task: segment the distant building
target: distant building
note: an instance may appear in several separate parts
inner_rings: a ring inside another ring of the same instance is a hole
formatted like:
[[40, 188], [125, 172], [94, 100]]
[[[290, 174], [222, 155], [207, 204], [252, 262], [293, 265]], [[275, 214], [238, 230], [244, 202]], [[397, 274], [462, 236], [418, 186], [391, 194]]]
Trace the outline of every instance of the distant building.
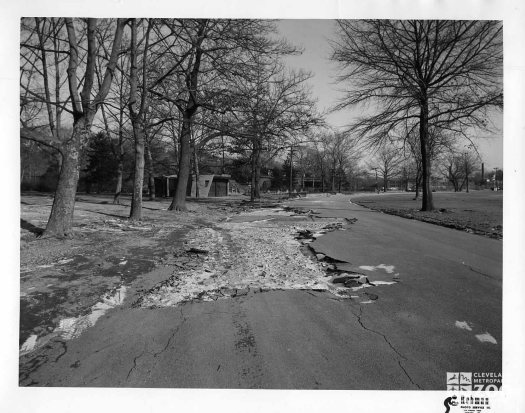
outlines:
[[[200, 198], [229, 196], [230, 190], [230, 175], [222, 174], [204, 174], [199, 176], [199, 180], [197, 184], [194, 175], [188, 181], [186, 195], [190, 197], [196, 197], [197, 189], [198, 187], [199, 196]], [[177, 183], [177, 175], [168, 175], [170, 176], [155, 177], [155, 193], [156, 197], [171, 197], [174, 195]]]

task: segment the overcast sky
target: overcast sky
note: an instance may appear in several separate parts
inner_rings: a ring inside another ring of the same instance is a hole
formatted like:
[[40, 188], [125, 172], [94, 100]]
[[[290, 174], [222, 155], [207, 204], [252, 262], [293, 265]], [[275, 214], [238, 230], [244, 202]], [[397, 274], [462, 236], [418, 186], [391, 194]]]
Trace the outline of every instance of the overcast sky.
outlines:
[[[326, 110], [335, 105], [342, 94], [337, 90], [342, 88], [336, 85], [334, 77], [337, 73], [337, 66], [329, 60], [331, 50], [328, 39], [334, 39], [335, 25], [334, 20], [317, 20], [296, 19], [292, 20], [280, 20], [277, 25], [281, 35], [294, 45], [304, 49], [303, 55], [288, 57], [286, 61], [287, 65], [296, 69], [302, 69], [312, 72], [314, 76], [310, 81], [313, 93], [318, 102], [319, 110]], [[487, 172], [494, 167], [502, 168], [503, 164], [503, 142], [501, 132], [494, 135], [481, 137], [475, 140]], [[351, 123], [357, 111], [353, 110], [344, 110], [327, 115], [327, 122], [335, 128], [342, 128]], [[502, 118], [499, 114], [494, 117], [496, 129], [502, 130]]]

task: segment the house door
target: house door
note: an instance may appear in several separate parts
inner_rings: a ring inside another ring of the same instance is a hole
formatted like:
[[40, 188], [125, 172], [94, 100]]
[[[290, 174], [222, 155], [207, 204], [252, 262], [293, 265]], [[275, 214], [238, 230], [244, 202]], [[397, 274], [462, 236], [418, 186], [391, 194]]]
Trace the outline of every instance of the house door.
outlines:
[[208, 197], [218, 197], [227, 196], [227, 181], [217, 180], [214, 179], [212, 182], [209, 193]]

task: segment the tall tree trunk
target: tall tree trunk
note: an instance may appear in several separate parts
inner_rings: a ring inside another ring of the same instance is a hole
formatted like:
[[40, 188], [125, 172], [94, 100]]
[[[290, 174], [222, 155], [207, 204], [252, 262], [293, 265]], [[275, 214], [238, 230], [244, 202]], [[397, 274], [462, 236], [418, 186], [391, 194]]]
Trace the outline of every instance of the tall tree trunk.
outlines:
[[81, 152], [89, 137], [91, 125], [91, 120], [83, 117], [75, 121], [71, 138], [64, 145], [63, 151], [64, 155], [58, 183], [54, 198], [50, 217], [43, 235], [52, 235], [62, 237], [71, 235], [76, 192], [79, 176]]
[[261, 184], [261, 165], [260, 152], [260, 148], [258, 151], [257, 158], [255, 166], [255, 190], [254, 194], [256, 199], [260, 199], [261, 195], [260, 196]]
[[293, 196], [292, 195], [293, 189], [293, 146], [291, 146], [290, 149], [290, 164], [288, 180], [288, 187], [289, 197]]
[[252, 156], [252, 180], [251, 197], [251, 201], [253, 201], [260, 198], [260, 152], [261, 152], [260, 148], [260, 144], [256, 138], [253, 145]]
[[122, 128], [119, 128], [118, 154], [117, 175], [115, 193], [114, 195], [113, 204], [120, 204], [120, 200], [121, 196], [123, 179], [124, 161], [123, 133]]
[[432, 211], [434, 207], [433, 203], [431, 187], [431, 163], [428, 144], [428, 102], [425, 97], [421, 102], [420, 121], [420, 142], [422, 161], [422, 211]]
[[251, 173], [251, 181], [250, 200], [253, 202], [255, 199], [255, 188], [256, 184], [255, 163], [252, 158]]
[[103, 82], [96, 96], [91, 100], [93, 81], [94, 65], [96, 53], [96, 41], [95, 37], [96, 25], [96, 19], [88, 19], [87, 28], [87, 41], [88, 45], [83, 88], [79, 96], [78, 89], [77, 67], [79, 62], [78, 53], [79, 46], [77, 41], [73, 19], [66, 17], [66, 24], [69, 46], [68, 83], [74, 119], [72, 137], [62, 145], [63, 159], [50, 217], [43, 236], [65, 236], [70, 235], [72, 229], [75, 200], [79, 175], [80, 159], [81, 152], [88, 139], [94, 116], [107, 95], [111, 84], [121, 43], [124, 24], [123, 19], [118, 19], [110, 59], [106, 69]]
[[180, 139], [180, 149], [179, 166], [177, 182], [175, 193], [171, 204], [167, 210], [183, 211], [187, 211], [186, 202], [186, 197], [188, 181], [190, 173], [191, 161], [191, 126], [193, 113], [186, 110], [183, 115], [182, 125]]
[[144, 175], [144, 135], [143, 128], [139, 121], [133, 121], [133, 129], [135, 144], [135, 156], [133, 180], [133, 190], [130, 214], [130, 219], [136, 221], [142, 220], [142, 198]]
[[48, 67], [47, 58], [47, 54], [45, 49], [44, 30], [45, 23], [48, 19], [44, 19], [40, 27], [41, 19], [39, 18], [35, 18], [35, 22], [38, 39], [41, 53], [42, 67], [42, 73], [44, 88], [46, 108], [48, 113], [48, 117], [49, 127], [52, 135], [55, 139], [57, 136], [55, 125], [55, 120], [53, 111], [50, 91], [49, 84]]
[[124, 114], [125, 110], [124, 91], [124, 76], [119, 85], [120, 92], [119, 101], [119, 109], [118, 128], [119, 126], [118, 135], [117, 158], [117, 175], [115, 191], [114, 195], [113, 204], [120, 204], [121, 195], [123, 182], [124, 162]]
[[[58, 40], [57, 22], [53, 17], [52, 19], [54, 30], [53, 42], [54, 50], [54, 55], [55, 77], [55, 101], [60, 102], [61, 91], [60, 82], [61, 77], [60, 66], [60, 43]], [[60, 138], [61, 130], [61, 116], [63, 109], [57, 106], [55, 109], [56, 138]], [[59, 170], [60, 169], [62, 160], [60, 160]]]
[[203, 51], [201, 47], [204, 40], [208, 20], [204, 19], [200, 21], [200, 23], [194, 47], [195, 55], [190, 71], [186, 76], [186, 83], [189, 87], [189, 98], [184, 108], [179, 107], [179, 111], [182, 112], [182, 125], [180, 137], [180, 151], [178, 176], [176, 190], [171, 204], [167, 210], [187, 211], [186, 202], [186, 197], [188, 180], [191, 172], [191, 145], [193, 117], [197, 113], [198, 107], [197, 94], [199, 83], [199, 78], [200, 68]]
[[199, 165], [197, 152], [198, 152], [197, 148], [194, 144], [193, 149], [193, 157], [194, 157], [193, 161], [195, 177], [195, 196], [197, 199], [200, 198], [199, 184], [200, 176]]
[[[132, 199], [129, 219], [136, 221], [141, 220], [142, 216], [142, 195], [144, 176], [144, 124], [143, 120], [144, 104], [145, 95], [143, 94], [142, 99], [139, 105], [137, 95], [138, 83], [137, 50], [137, 23], [136, 19], [131, 19], [131, 44], [130, 73], [130, 98], [128, 103], [134, 138], [134, 148], [135, 152]], [[147, 44], [146, 45], [144, 55], [144, 59], [146, 58]], [[147, 85], [143, 84], [144, 92]], [[140, 108], [136, 110], [137, 105]]]
[[153, 160], [150, 145], [150, 141], [146, 135], [145, 144], [145, 165], [147, 177], [148, 189], [148, 196], [150, 201], [155, 200], [155, 192], [154, 171]]
[[420, 169], [418, 168], [416, 172], [415, 183], [415, 196], [414, 200], [417, 200], [419, 196], [420, 189], [421, 175]]
[[331, 190], [332, 192], [336, 192], [335, 183], [335, 164], [334, 164], [332, 169], [331, 186]]

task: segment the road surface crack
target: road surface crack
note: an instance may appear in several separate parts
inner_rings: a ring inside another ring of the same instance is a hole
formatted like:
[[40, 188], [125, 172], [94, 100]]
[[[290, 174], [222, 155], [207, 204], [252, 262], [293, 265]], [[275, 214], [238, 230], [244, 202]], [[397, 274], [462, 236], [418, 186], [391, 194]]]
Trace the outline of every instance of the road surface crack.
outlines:
[[146, 347], [144, 343], [144, 346], [142, 352], [133, 359], [133, 365], [129, 371], [126, 378], [126, 381], [128, 381], [131, 374], [135, 369], [137, 366], [137, 360], [143, 356], [146, 351]]
[[406, 370], [402, 364], [400, 360], [397, 360], [398, 364], [403, 371], [406, 376], [413, 385], [418, 386], [416, 387], [420, 390], [423, 390], [422, 387], [421, 387], [415, 382], [413, 380]]
[[[184, 316], [182, 311], [182, 307], [179, 307], [182, 319], [181, 323], [174, 329], [165, 346], [160, 351], [153, 354], [154, 359], [155, 358], [167, 350], [174, 338], [186, 320]], [[129, 371], [125, 380], [129, 380], [130, 376], [137, 366], [137, 360], [143, 357], [146, 352], [146, 343], [144, 343], [144, 347], [142, 352], [133, 359], [133, 365]]]
[[[385, 334], [369, 328], [364, 325], [362, 321], [363, 306], [360, 306], [360, 310], [358, 315], [356, 315], [357, 320], [361, 327], [366, 330], [383, 337], [384, 340], [388, 345], [394, 352], [396, 354], [404, 360], [409, 360], [397, 350], [388, 339]], [[404, 367], [401, 362], [401, 360], [397, 360], [398, 364], [403, 371], [406, 376], [411, 383], [421, 390], [422, 388], [415, 382], [413, 380]]]
[[303, 291], [308, 294], [317, 298], [326, 299], [339, 302], [346, 301], [346, 299], [343, 299], [333, 298], [329, 296], [322, 296], [315, 294], [310, 290], [303, 289], [302, 291]]
[[55, 358], [54, 363], [57, 363], [59, 359], [61, 359], [67, 352], [67, 346], [66, 342], [62, 341], [57, 341], [61, 344], [63, 352], [61, 353]]
[[471, 271], [481, 275], [488, 278], [493, 279], [495, 279], [495, 277], [491, 275], [478, 270], [471, 266], [467, 264], [462, 264], [468, 267]]
[[153, 356], [155, 358], [167, 350], [175, 336], [178, 332], [186, 320], [186, 318], [183, 313], [181, 305], [179, 308], [182, 319], [181, 323], [174, 329], [171, 335], [163, 349], [158, 352], [154, 353]]

